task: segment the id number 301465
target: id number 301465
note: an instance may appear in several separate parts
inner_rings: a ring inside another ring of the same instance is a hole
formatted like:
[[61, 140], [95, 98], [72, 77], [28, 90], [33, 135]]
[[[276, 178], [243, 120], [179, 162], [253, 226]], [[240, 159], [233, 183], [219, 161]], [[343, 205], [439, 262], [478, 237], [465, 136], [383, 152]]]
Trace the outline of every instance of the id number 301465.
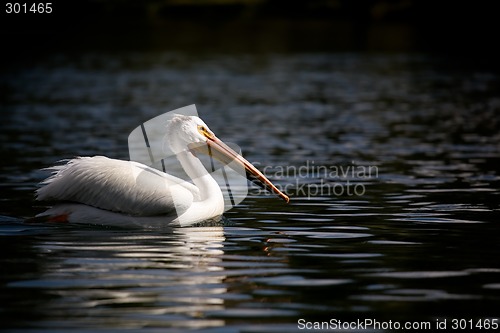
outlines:
[[36, 14], [48, 14], [52, 13], [52, 3], [6, 3], [5, 8], [5, 14], [29, 14], [31, 13]]

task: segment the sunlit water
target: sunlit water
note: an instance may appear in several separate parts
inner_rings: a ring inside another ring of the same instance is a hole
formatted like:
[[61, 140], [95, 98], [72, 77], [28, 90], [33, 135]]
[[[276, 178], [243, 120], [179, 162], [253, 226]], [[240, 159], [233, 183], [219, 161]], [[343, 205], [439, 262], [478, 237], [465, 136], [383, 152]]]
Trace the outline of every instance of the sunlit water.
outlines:
[[[276, 332], [300, 330], [299, 321], [364, 320], [430, 323], [466, 319], [465, 325], [500, 316], [500, 236], [498, 223], [500, 183], [500, 79], [489, 71], [426, 56], [334, 54], [262, 55], [193, 55], [170, 53], [109, 54], [53, 55], [29, 67], [8, 70], [1, 75], [0, 220], [0, 317], [3, 329], [54, 332], [92, 332], [131, 329], [160, 332], [195, 329], [205, 332]], [[195, 102], [202, 117], [221, 139], [239, 144], [244, 154], [292, 197], [289, 205], [255, 187], [243, 203], [225, 214], [226, 222], [217, 226], [155, 230], [114, 229], [94, 226], [24, 224], [22, 220], [44, 210], [44, 204], [35, 202], [32, 194], [46, 174], [39, 169], [73, 156], [100, 155], [128, 159], [127, 136], [139, 124], [162, 113]]]

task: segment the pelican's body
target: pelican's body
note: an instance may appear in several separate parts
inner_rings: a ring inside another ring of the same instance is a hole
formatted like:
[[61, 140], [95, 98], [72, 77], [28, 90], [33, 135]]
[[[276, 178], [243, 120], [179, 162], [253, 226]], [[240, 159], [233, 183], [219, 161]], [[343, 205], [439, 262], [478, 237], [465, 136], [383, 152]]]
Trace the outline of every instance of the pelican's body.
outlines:
[[185, 172], [191, 178], [192, 183], [137, 162], [112, 159], [102, 156], [75, 158], [63, 165], [48, 168], [54, 173], [42, 183], [43, 187], [37, 190], [37, 200], [47, 200], [64, 202], [40, 214], [53, 220], [82, 221], [99, 224], [120, 224], [125, 223], [142, 224], [141, 221], [156, 224], [179, 222], [182, 226], [221, 216], [224, 210], [224, 198], [219, 186], [193, 152], [198, 151], [206, 152], [200, 146], [208, 147], [221, 155], [224, 160], [235, 160], [288, 202], [288, 197], [282, 193], [263, 175], [241, 156], [219, 140], [199, 117], [176, 115], [167, 124], [166, 135], [170, 148], [175, 154]]

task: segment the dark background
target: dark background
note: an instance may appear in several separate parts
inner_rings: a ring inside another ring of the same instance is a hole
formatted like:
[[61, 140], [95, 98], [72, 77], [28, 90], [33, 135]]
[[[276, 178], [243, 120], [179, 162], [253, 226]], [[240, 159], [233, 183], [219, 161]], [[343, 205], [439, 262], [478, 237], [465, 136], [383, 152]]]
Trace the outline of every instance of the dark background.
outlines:
[[347, 51], [360, 52], [431, 52], [457, 57], [471, 58], [475, 62], [495, 63], [500, 52], [497, 51], [499, 23], [496, 1], [328, 0], [299, 1], [295, 0], [150, 0], [143, 1], [125, 0], [98, 0], [70, 1], [52, 0], [53, 14], [6, 14], [3, 4], [0, 19], [2, 66], [9, 66], [14, 62], [24, 63], [50, 52], [80, 52], [84, 50], [108, 51], [156, 49], [161, 50], [178, 50], [192, 52], [315, 52]]
[[[5, 6], [0, 9], [0, 233], [1, 238], [0, 311], [1, 328], [29, 328], [33, 331], [105, 332], [136, 327], [157, 330], [188, 327], [200, 319], [221, 319], [225, 324], [224, 331], [287, 331], [298, 318], [354, 320], [365, 317], [380, 320], [433, 321], [437, 318], [492, 318], [499, 315], [500, 282], [498, 215], [500, 190], [500, 76], [491, 72], [498, 67], [498, 21], [495, 1], [313, 1], [201, 0], [97, 1], [52, 0], [53, 14], [5, 14]], [[69, 157], [100, 155], [128, 159], [127, 136], [135, 127], [157, 115], [193, 103], [221, 139], [241, 145], [245, 157], [259, 166], [303, 166], [308, 159], [317, 166], [378, 165], [381, 176], [367, 181], [364, 198], [324, 194], [310, 199], [298, 191], [302, 184], [322, 185], [323, 177], [312, 172], [306, 177], [269, 177], [281, 185], [300, 183], [288, 191], [293, 200], [288, 206], [268, 195], [253, 194], [226, 215], [236, 225], [224, 227], [223, 242], [187, 234], [64, 226], [26, 226], [20, 220], [46, 210], [46, 203], [35, 202], [32, 194], [48, 173], [39, 170]]]

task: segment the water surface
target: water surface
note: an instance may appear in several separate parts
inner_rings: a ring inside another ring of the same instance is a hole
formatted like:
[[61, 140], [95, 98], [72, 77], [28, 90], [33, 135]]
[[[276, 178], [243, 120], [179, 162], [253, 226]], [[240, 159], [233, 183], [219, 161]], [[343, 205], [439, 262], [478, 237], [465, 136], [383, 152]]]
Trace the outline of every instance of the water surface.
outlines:
[[[498, 221], [500, 183], [499, 76], [492, 72], [434, 57], [409, 55], [311, 54], [232, 55], [218, 54], [198, 55], [162, 52], [52, 55], [29, 67], [12, 69], [0, 75], [1, 100], [0, 149], [0, 227], [1, 247], [0, 315], [3, 329], [44, 332], [92, 332], [134, 329], [144, 331], [265, 332], [298, 330], [298, 320], [315, 321], [373, 319], [381, 321], [430, 322], [446, 319], [487, 319], [497, 317], [500, 294], [499, 230]], [[137, 230], [68, 225], [28, 225], [21, 222], [46, 208], [33, 200], [33, 192], [46, 174], [39, 169], [73, 156], [100, 155], [128, 159], [127, 136], [139, 124], [162, 113], [196, 102], [200, 115], [221, 139], [239, 144], [244, 154], [292, 197], [289, 205], [255, 188], [242, 204], [226, 213], [224, 225], [166, 230]], [[335, 171], [370, 167], [376, 172], [340, 175]], [[358, 188], [358, 193], [347, 194], [347, 185]]]

